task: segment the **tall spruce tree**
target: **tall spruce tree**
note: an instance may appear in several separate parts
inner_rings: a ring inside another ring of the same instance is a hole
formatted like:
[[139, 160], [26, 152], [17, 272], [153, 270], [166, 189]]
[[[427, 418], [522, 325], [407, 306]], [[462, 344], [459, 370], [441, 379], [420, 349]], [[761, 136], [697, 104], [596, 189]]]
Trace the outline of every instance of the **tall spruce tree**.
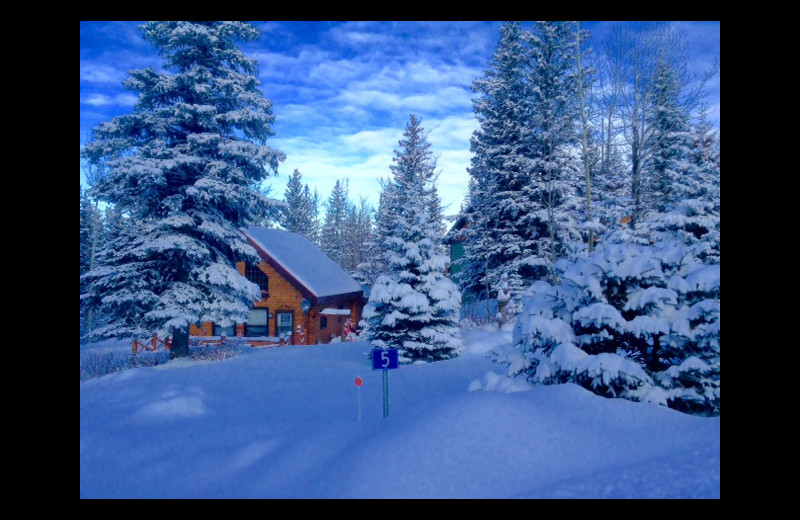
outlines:
[[567, 200], [576, 193], [576, 183], [580, 179], [579, 166], [569, 147], [576, 143], [577, 91], [572, 75], [574, 36], [569, 22], [536, 22], [532, 32], [523, 31], [519, 22], [506, 22], [501, 28], [501, 38], [485, 77], [475, 82], [474, 90], [481, 95], [474, 101], [474, 111], [480, 126], [471, 140], [472, 159], [468, 171], [471, 177], [469, 200], [465, 215], [469, 223], [460, 279], [465, 289], [489, 295], [491, 286], [496, 288], [505, 275], [511, 298], [508, 308], [512, 314], [520, 310], [520, 296], [530, 284], [551, 274], [554, 261], [566, 252], [565, 242], [580, 236], [574, 211], [568, 211]]
[[363, 265], [369, 260], [370, 248], [373, 232], [373, 209], [362, 196], [358, 204], [352, 203], [348, 204], [345, 234], [345, 261], [342, 267], [361, 283], [366, 283], [363, 274]]
[[378, 277], [371, 290], [369, 302], [365, 309], [366, 337], [378, 348], [397, 348], [405, 361], [433, 361], [451, 358], [459, 354], [462, 348], [458, 323], [458, 314], [460, 307], [460, 295], [457, 286], [444, 274], [448, 258], [438, 252], [442, 237], [436, 221], [431, 212], [433, 205], [431, 198], [436, 191], [430, 189], [429, 182], [435, 169], [435, 160], [418, 119], [412, 115], [397, 149], [391, 168], [393, 176], [391, 198], [386, 201], [390, 219], [386, 219], [387, 234], [384, 238], [388, 273]]
[[572, 22], [562, 21], [535, 21], [529, 35], [531, 108], [530, 112], [532, 169], [533, 173], [532, 181], [525, 188], [531, 199], [539, 199], [542, 209], [539, 219], [547, 222], [547, 269], [549, 274], [553, 272], [556, 260], [565, 256], [567, 243], [581, 239], [576, 211], [579, 199], [574, 196], [585, 189], [585, 180], [582, 186], [580, 168], [574, 151], [578, 143], [579, 98], [575, 74], [574, 49], [577, 45]]
[[541, 219], [539, 201], [522, 197], [531, 176], [530, 91], [527, 75], [529, 63], [520, 22], [505, 22], [501, 28], [500, 41], [484, 77], [474, 82], [473, 90], [480, 95], [473, 101], [475, 114], [479, 125], [471, 140], [472, 159], [468, 172], [471, 178], [469, 200], [465, 213], [468, 222], [461, 276], [462, 288], [479, 294], [485, 288], [496, 286], [504, 273], [508, 276], [511, 293], [520, 294], [530, 279], [545, 275], [547, 263], [539, 252], [540, 240], [546, 234], [546, 221]]
[[673, 129], [665, 131], [664, 143], [672, 145], [657, 152], [655, 166], [664, 165], [663, 170], [655, 168], [654, 182], [662, 181], [656, 187], [663, 183], [667, 188], [653, 191], [660, 196], [660, 203], [644, 220], [640, 232], [644, 232], [648, 241], [658, 241], [670, 239], [697, 246], [701, 251], [697, 256], [707, 263], [720, 263], [720, 179], [719, 152], [715, 149], [716, 135], [702, 113], [696, 127], [689, 129], [687, 113], [678, 119], [684, 124], [667, 127]]
[[86, 275], [92, 286], [85, 298], [90, 304], [103, 307], [110, 318], [102, 336], [171, 335], [173, 339], [172, 357], [188, 356], [189, 325], [209, 321], [227, 325], [247, 320], [251, 303], [260, 296], [259, 289], [236, 271], [235, 262], [259, 260], [238, 229], [262, 216], [268, 203], [256, 188], [276, 168], [284, 156], [266, 145], [274, 118], [271, 104], [259, 90], [256, 61], [245, 56], [237, 46], [237, 41], [254, 41], [261, 35], [255, 27], [243, 22], [154, 21], [141, 26], [144, 39], [159, 49], [167, 74], [150, 69], [132, 71], [124, 86], [140, 94], [133, 112], [101, 124], [80, 155], [91, 163], [104, 165], [107, 173], [93, 188], [93, 195], [114, 204], [131, 216], [132, 226], [98, 254], [98, 266]]
[[653, 130], [652, 165], [646, 179], [647, 185], [647, 195], [650, 200], [648, 206], [658, 212], [667, 212], [674, 208], [682, 198], [681, 187], [684, 176], [689, 173], [691, 167], [689, 163], [692, 143], [689, 115], [679, 103], [679, 88], [674, 68], [668, 63], [663, 61], [658, 64], [652, 95], [653, 105], [651, 126]]
[[306, 221], [304, 213], [302, 175], [298, 169], [295, 169], [289, 179], [284, 194], [284, 201], [287, 205], [282, 208], [280, 224], [288, 231], [295, 233], [302, 233]]
[[320, 198], [316, 186], [312, 194], [308, 184], [305, 184], [303, 192], [303, 196], [309, 208], [310, 220], [310, 231], [308, 237], [314, 244], [319, 245], [321, 225], [320, 214]]
[[93, 331], [93, 312], [86, 306], [82, 295], [88, 290], [88, 282], [82, 277], [94, 267], [96, 252], [105, 239], [106, 235], [103, 224], [102, 214], [96, 203], [81, 185], [80, 190], [80, 274], [81, 278], [80, 285], [80, 335], [82, 339]]
[[316, 243], [318, 231], [318, 216], [317, 201], [311, 193], [308, 185], [302, 183], [302, 175], [299, 170], [295, 169], [287, 184], [284, 196], [284, 201], [287, 205], [282, 208], [280, 224], [288, 231], [303, 235], [311, 241]]
[[337, 179], [326, 203], [326, 211], [324, 221], [320, 233], [320, 247], [327, 255], [341, 266], [346, 263], [347, 247], [347, 221], [349, 201], [349, 182]]
[[374, 220], [369, 239], [365, 245], [366, 250], [364, 261], [358, 265], [357, 279], [366, 285], [372, 286], [380, 275], [386, 274], [390, 271], [385, 257], [387, 249], [386, 244], [394, 224], [394, 185], [391, 179], [380, 179], [381, 188], [378, 205], [374, 215]]

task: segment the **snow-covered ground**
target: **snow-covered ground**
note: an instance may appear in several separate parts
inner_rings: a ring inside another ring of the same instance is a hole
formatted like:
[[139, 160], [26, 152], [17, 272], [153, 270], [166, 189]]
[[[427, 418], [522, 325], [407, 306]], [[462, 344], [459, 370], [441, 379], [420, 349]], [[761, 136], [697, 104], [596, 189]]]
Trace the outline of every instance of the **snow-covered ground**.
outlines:
[[[383, 419], [382, 372], [370, 369], [368, 342], [248, 350], [236, 358], [219, 361], [182, 360], [95, 378], [80, 384], [80, 498], [693, 498], [720, 498], [720, 419], [689, 416], [660, 406], [599, 397], [575, 385], [533, 386], [499, 377], [500, 367], [484, 357], [489, 348], [508, 340], [508, 333], [475, 330], [465, 333], [465, 352], [456, 359], [429, 364], [403, 365], [389, 372], [390, 416]], [[360, 390], [353, 383], [357, 376], [365, 381]]]

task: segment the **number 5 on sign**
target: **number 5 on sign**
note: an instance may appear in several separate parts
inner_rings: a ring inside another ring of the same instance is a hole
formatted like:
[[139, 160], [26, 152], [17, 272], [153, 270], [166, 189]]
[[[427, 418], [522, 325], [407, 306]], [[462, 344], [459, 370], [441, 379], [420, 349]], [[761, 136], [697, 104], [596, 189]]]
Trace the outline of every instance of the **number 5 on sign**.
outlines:
[[374, 349], [372, 352], [372, 357], [373, 361], [372, 366], [373, 370], [377, 370], [398, 369], [398, 349]]
[[383, 388], [383, 416], [385, 420], [389, 414], [389, 399], [388, 376], [388, 369], [398, 369], [398, 349], [372, 349], [373, 370], [382, 370]]

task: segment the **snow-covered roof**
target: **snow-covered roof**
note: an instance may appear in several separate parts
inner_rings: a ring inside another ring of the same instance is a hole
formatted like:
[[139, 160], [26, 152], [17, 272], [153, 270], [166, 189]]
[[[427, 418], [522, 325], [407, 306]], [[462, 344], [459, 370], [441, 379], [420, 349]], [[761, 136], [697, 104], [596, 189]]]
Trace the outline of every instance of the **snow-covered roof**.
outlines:
[[319, 300], [324, 300], [334, 296], [356, 293], [362, 293], [362, 287], [345, 271], [335, 262], [304, 236], [281, 230], [256, 227], [249, 227], [243, 231], [259, 248], [276, 262], [292, 277], [301, 284]]
[[348, 309], [341, 309], [325, 308], [318, 313], [321, 315], [342, 315], [340, 316], [350, 315], [350, 310]]

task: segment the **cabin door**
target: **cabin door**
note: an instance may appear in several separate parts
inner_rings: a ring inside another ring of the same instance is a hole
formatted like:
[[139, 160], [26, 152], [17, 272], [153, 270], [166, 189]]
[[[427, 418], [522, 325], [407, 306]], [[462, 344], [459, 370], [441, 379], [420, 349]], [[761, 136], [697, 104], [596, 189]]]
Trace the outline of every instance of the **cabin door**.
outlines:
[[[276, 312], [276, 327], [278, 336], [283, 336], [286, 332], [293, 333], [293, 313], [291, 312]], [[290, 341], [293, 345], [294, 341], [293, 334]]]

